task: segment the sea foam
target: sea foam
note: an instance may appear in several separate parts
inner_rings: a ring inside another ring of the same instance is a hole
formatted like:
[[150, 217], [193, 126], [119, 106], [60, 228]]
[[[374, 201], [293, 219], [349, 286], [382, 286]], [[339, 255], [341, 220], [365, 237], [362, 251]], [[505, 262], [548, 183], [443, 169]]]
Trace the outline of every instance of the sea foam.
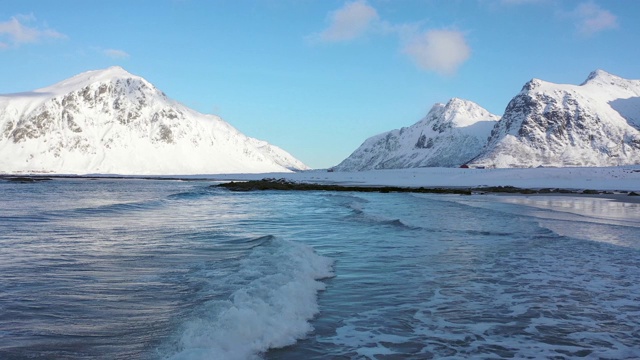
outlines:
[[318, 313], [317, 293], [326, 287], [319, 279], [333, 276], [331, 259], [319, 255], [310, 247], [297, 243], [272, 237], [271, 240], [253, 249], [250, 255], [241, 261], [240, 270], [229, 278], [229, 282], [236, 283], [238, 287], [227, 300], [207, 301], [194, 317], [186, 322], [179, 340], [178, 349], [169, 359], [256, 359], [270, 348], [278, 348], [293, 344], [313, 329], [308, 321]]

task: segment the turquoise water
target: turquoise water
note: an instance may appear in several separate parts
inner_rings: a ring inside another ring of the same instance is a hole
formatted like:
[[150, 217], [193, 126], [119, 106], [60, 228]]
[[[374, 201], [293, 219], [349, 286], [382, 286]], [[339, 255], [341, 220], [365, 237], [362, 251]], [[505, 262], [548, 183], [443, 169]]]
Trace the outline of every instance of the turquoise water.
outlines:
[[210, 182], [127, 180], [57, 180], [30, 184], [0, 183], [0, 359], [44, 358], [163, 359], [283, 359], [574, 358], [637, 358], [640, 353], [640, 210], [637, 205], [590, 198], [508, 197], [310, 192], [269, 192], [235, 193], [209, 187]]

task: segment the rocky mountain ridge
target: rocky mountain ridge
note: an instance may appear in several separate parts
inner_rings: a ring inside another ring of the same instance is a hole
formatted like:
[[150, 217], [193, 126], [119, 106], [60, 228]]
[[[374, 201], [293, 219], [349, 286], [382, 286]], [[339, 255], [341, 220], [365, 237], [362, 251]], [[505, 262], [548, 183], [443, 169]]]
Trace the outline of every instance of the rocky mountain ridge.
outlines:
[[[374, 136], [366, 140], [352, 155], [336, 166], [335, 170], [350, 171], [391, 168], [424, 167], [453, 167], [462, 166], [497, 168], [551, 166], [555, 167], [578, 166], [611, 166], [640, 164], [640, 80], [629, 80], [613, 75], [602, 70], [598, 70], [591, 73], [582, 85], [556, 84], [535, 79], [526, 83], [519, 94], [510, 101], [502, 117], [491, 115], [478, 105], [468, 101], [453, 99], [445, 106], [437, 103], [425, 118], [412, 126]], [[474, 142], [467, 136], [473, 127], [482, 127], [483, 131], [474, 131]]]

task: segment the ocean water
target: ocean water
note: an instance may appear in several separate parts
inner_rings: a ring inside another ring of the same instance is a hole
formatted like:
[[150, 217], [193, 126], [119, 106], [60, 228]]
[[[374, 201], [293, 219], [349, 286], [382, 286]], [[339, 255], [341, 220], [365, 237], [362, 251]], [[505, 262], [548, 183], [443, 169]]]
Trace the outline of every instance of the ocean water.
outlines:
[[235, 193], [210, 187], [211, 182], [57, 179], [52, 181], [23, 184], [0, 181], [0, 359], [404, 359], [599, 358], [632, 359], [640, 357], [640, 205], [585, 197], [476, 196], [310, 192], [259, 192]]

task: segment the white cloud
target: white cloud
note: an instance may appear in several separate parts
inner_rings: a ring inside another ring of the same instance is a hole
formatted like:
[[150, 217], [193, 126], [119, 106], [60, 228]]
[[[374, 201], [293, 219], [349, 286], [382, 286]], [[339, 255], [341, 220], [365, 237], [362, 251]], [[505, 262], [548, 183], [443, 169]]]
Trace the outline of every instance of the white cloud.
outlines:
[[470, 57], [471, 51], [462, 32], [453, 30], [430, 30], [411, 38], [403, 48], [403, 52], [411, 58], [419, 68], [429, 71], [434, 71], [442, 75], [451, 75], [455, 73], [459, 67]]
[[107, 56], [114, 59], [123, 59], [131, 57], [128, 53], [122, 50], [114, 49], [105, 49], [101, 51], [103, 52], [102, 53]]
[[604, 30], [618, 28], [617, 17], [608, 10], [603, 9], [592, 1], [579, 4], [571, 14], [577, 21], [576, 26], [579, 32], [584, 35], [588, 36]]
[[[401, 48], [402, 53], [406, 55], [421, 69], [435, 72], [442, 75], [453, 75], [462, 64], [470, 57], [471, 51], [462, 32], [453, 30], [436, 30], [420, 31], [424, 24], [420, 23], [404, 23], [396, 24], [390, 23], [380, 18], [376, 10], [364, 0], [349, 1], [342, 7], [329, 14], [330, 25], [324, 30], [309, 37], [314, 41], [329, 42], [341, 42], [353, 40], [364, 35], [369, 32], [379, 36], [390, 35], [396, 36], [401, 44], [405, 44]], [[547, 1], [545, 0], [502, 0], [511, 2], [536, 1]]]
[[378, 19], [377, 11], [364, 0], [359, 0], [346, 3], [342, 8], [331, 13], [330, 18], [330, 24], [328, 28], [313, 37], [324, 42], [337, 42], [353, 40], [363, 35], [371, 28], [373, 23]]
[[0, 42], [6, 46], [4, 47], [15, 46], [27, 43], [34, 43], [46, 38], [66, 38], [65, 35], [51, 29], [41, 29], [23, 24], [35, 21], [33, 14], [28, 15], [19, 15], [13, 16], [9, 21], [0, 22]]

